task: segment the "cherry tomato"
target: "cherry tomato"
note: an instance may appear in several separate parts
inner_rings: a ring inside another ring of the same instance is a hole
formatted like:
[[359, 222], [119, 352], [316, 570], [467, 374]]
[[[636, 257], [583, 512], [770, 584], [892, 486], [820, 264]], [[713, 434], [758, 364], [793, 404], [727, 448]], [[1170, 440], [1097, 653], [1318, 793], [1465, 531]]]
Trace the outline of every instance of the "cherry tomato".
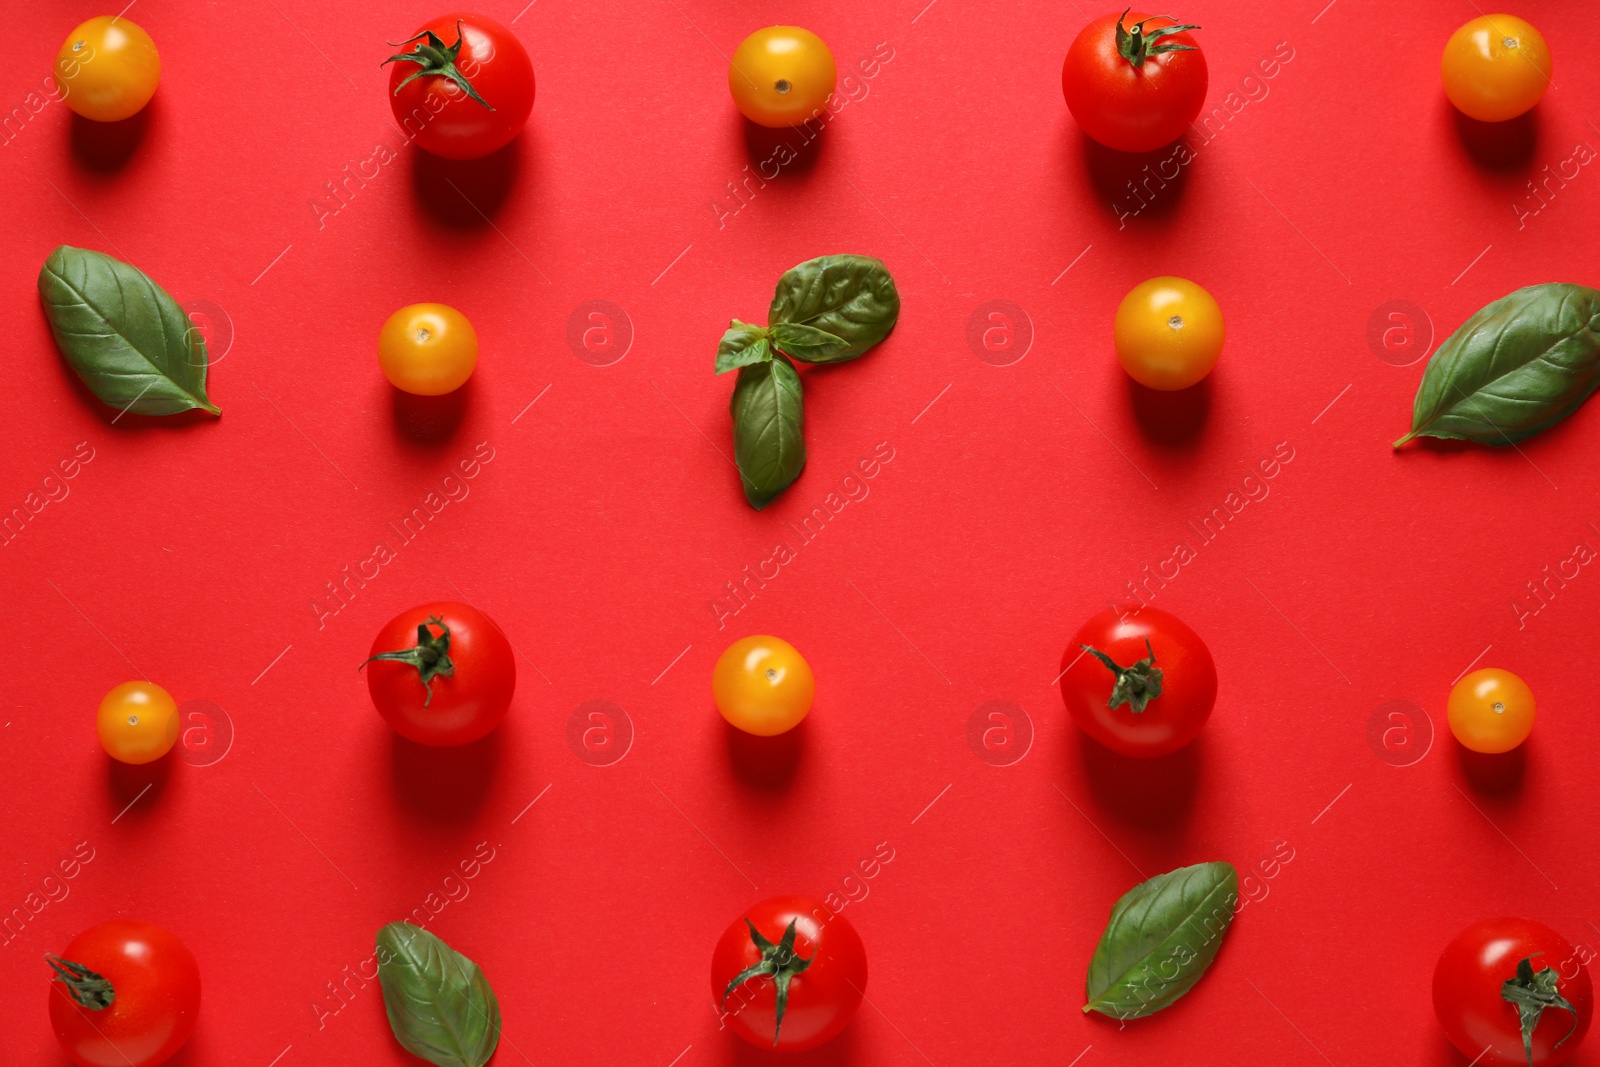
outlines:
[[414, 45], [411, 51], [391, 55], [390, 104], [395, 118], [420, 147], [440, 157], [459, 160], [480, 158], [503, 147], [516, 137], [527, 122], [535, 97], [535, 74], [529, 55], [509, 28], [487, 17], [467, 13], [451, 13], [430, 21], [402, 45]]
[[723, 717], [732, 725], [748, 733], [763, 736], [773, 736], [790, 730], [803, 720], [811, 708], [815, 692], [814, 678], [809, 665], [794, 646], [781, 639], [764, 634], [742, 638], [728, 647], [718, 660], [713, 670], [713, 699]]
[[[1521, 918], [1494, 918], [1468, 926], [1442, 952], [1433, 975], [1432, 994], [1436, 1015], [1448, 1038], [1475, 1067], [1547, 1067], [1564, 1062], [1577, 1050], [1589, 1027], [1593, 1009], [1591, 978], [1570, 942], [1545, 925]], [[1519, 1011], [1519, 1003], [1531, 1008], [1526, 1030]]]
[[100, 703], [97, 715], [97, 732], [103, 748], [113, 759], [130, 764], [144, 764], [160, 758], [169, 752], [177, 740], [180, 724], [176, 703], [166, 689], [146, 681], [122, 683], [109, 691]]
[[472, 374], [477, 361], [478, 339], [470, 320], [453, 308], [439, 303], [419, 303], [404, 307], [393, 313], [380, 330], [378, 346], [380, 364], [385, 375], [397, 389], [417, 395], [434, 396], [449, 393], [463, 385]]
[[1475, 752], [1495, 754], [1510, 751], [1524, 742], [1531, 732], [1535, 717], [1535, 702], [1532, 692], [1521, 678], [1507, 670], [1488, 668], [1475, 671], [1460, 679], [1450, 693], [1447, 707], [1450, 729], [1463, 746]]
[[1153, 607], [1107, 609], [1089, 620], [1074, 637], [1063, 655], [1060, 686], [1070, 715], [1080, 729], [1111, 750], [1132, 757], [1154, 757], [1169, 754], [1190, 743], [1208, 720], [1217, 696], [1217, 676], [1211, 653], [1198, 635], [1174, 615]]
[[1552, 60], [1547, 44], [1539, 31], [1522, 19], [1508, 14], [1492, 14], [1469, 20], [1452, 35], [1445, 47], [1440, 67], [1446, 95], [1454, 106], [1469, 117], [1484, 122], [1504, 121], [1520, 116], [1538, 104], [1551, 84]]
[[814, 33], [795, 26], [772, 26], [752, 33], [735, 50], [728, 71], [729, 89], [739, 110], [749, 120], [763, 126], [777, 128], [797, 126], [821, 113], [836, 88], [837, 68], [829, 47]]
[[710, 981], [715, 1002], [730, 1028], [755, 1046], [791, 1052], [817, 1048], [837, 1035], [854, 1018], [867, 986], [867, 960], [863, 943], [851, 924], [819, 901], [803, 896], [776, 896], [752, 906], [726, 929], [714, 948]]
[[1168, 17], [1126, 12], [1102, 16], [1085, 27], [1070, 46], [1063, 65], [1062, 83], [1067, 105], [1084, 132], [1104, 146], [1123, 152], [1147, 152], [1160, 148], [1180, 138], [1200, 113], [1208, 85], [1208, 64], [1189, 31], [1200, 27], [1176, 24]]
[[200, 1006], [200, 974], [193, 955], [175, 935], [156, 924], [135, 920], [114, 920], [90, 927], [71, 941], [60, 957], [46, 957], [57, 974], [49, 989], [49, 1016], [61, 1048], [79, 1067], [154, 1067], [176, 1054], [193, 1033]]
[[1187, 279], [1165, 276], [1148, 279], [1129, 292], [1117, 310], [1114, 323], [1114, 344], [1121, 365], [1132, 378], [1151, 389], [1169, 391], [1192, 387], [1209, 374], [1219, 358], [1225, 339], [1225, 323], [1218, 304], [1205, 289]]
[[123, 16], [98, 16], [76, 26], [59, 50], [53, 74], [58, 93], [73, 111], [87, 119], [108, 123], [129, 118], [146, 106], [156, 91], [161, 73], [160, 57], [152, 40], [144, 30]]
[[466, 603], [436, 602], [420, 605], [395, 617], [379, 631], [364, 667], [371, 697], [380, 714], [397, 733], [413, 742], [435, 746], [463, 745], [484, 737], [503, 720], [515, 690], [515, 654], [505, 635], [491, 619]]

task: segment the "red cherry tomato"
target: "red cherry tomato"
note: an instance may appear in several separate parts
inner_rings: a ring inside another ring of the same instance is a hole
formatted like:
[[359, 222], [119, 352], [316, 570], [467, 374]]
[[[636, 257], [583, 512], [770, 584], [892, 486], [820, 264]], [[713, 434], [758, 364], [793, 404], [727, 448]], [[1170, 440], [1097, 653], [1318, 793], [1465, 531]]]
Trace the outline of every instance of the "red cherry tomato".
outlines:
[[1063, 657], [1060, 685], [1066, 705], [1077, 727], [1113, 751], [1134, 757], [1155, 757], [1174, 752], [1192, 741], [1209, 717], [1216, 699], [1217, 679], [1213, 658], [1201, 638], [1178, 618], [1160, 609], [1128, 607], [1107, 610], [1090, 619], [1073, 638]]
[[777, 896], [754, 905], [726, 929], [714, 949], [710, 980], [715, 1001], [730, 1028], [755, 1046], [793, 1052], [812, 1049], [832, 1039], [854, 1018], [867, 986], [867, 961], [863, 943], [851, 924], [819, 901], [803, 896]]
[[[1534, 921], [1514, 917], [1482, 920], [1466, 928], [1446, 947], [1437, 964], [1432, 989], [1435, 1012], [1451, 1043], [1477, 1067], [1550, 1067], [1565, 1061], [1580, 1047], [1594, 1012], [1591, 979], [1573, 946], [1555, 930]], [[1542, 1009], [1529, 1022], [1526, 1038], [1518, 1004]]]
[[94, 926], [75, 937], [59, 957], [48, 957], [57, 974], [49, 989], [49, 1015], [61, 1049], [80, 1067], [154, 1067], [174, 1056], [193, 1034], [200, 1005], [200, 974], [193, 955], [174, 934], [152, 923], [134, 920], [115, 920]]
[[364, 667], [372, 700], [388, 724], [403, 737], [425, 745], [448, 746], [467, 744], [488, 735], [505, 716], [515, 688], [515, 655], [505, 635], [487, 616], [466, 603], [436, 602], [421, 605], [397, 616], [379, 631]]
[[388, 97], [396, 120], [421, 148], [447, 159], [478, 159], [511, 142], [525, 126], [535, 98], [535, 76], [530, 57], [512, 31], [495, 20], [469, 13], [451, 13], [428, 22], [405, 44], [414, 46], [385, 60], [392, 64]]
[[1203, 105], [1208, 83], [1207, 63], [1189, 31], [1200, 27], [1175, 24], [1169, 17], [1128, 12], [1097, 18], [1081, 31], [1067, 52], [1061, 82], [1068, 107], [1085, 133], [1106, 147], [1125, 152], [1149, 152], [1173, 142], [1191, 126]]

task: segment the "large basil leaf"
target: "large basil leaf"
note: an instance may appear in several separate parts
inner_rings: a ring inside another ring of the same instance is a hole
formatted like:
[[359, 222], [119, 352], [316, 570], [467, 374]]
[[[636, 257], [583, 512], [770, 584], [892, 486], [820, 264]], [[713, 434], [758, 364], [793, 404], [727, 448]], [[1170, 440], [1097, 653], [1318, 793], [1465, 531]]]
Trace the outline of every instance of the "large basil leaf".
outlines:
[[771, 347], [768, 342], [768, 332], [765, 328], [734, 319], [719, 344], [715, 365], [715, 373], [719, 375], [733, 369], [772, 359]]
[[207, 358], [204, 337], [170, 295], [142, 271], [105, 254], [63, 245], [52, 251], [39, 273], [38, 284], [43, 306], [60, 351], [86, 386], [106, 404], [141, 415], [166, 415], [196, 408], [220, 415], [206, 395]]
[[842, 338], [815, 327], [796, 323], [776, 322], [769, 329], [772, 344], [794, 358], [806, 363], [821, 364], [837, 362], [847, 357], [843, 354], [851, 348], [851, 343]]
[[1600, 290], [1574, 284], [1546, 284], [1523, 288], [1482, 308], [1440, 346], [1429, 362], [1414, 402], [1413, 427], [1395, 446], [1420, 436], [1469, 440], [1490, 445], [1506, 445], [1543, 431], [1570, 415], [1600, 386]]
[[496, 995], [477, 965], [434, 935], [406, 922], [386, 924], [377, 934], [379, 976], [389, 1022], [397, 1040], [409, 1052], [440, 1067], [482, 1067], [494, 1053], [500, 1036], [501, 1018]]
[[894, 281], [880, 259], [853, 255], [819, 257], [796, 266], [781, 276], [769, 313], [769, 324], [795, 323], [816, 328], [844, 340], [848, 346], [819, 360], [795, 355], [809, 362], [839, 362], [858, 357], [883, 340], [893, 330], [901, 305]]
[[1186, 867], [1155, 877], [1133, 888], [1118, 901], [1088, 967], [1086, 1012], [1093, 1010], [1120, 1019], [1144, 1017], [1173, 1004], [1196, 983], [1216, 955], [1231, 920], [1239, 893], [1236, 869], [1226, 862], [1212, 862]]
[[748, 502], [759, 511], [797, 478], [806, 460], [803, 433], [802, 387], [797, 372], [788, 360], [780, 355], [768, 361], [740, 368], [730, 405], [734, 428], [735, 456]]

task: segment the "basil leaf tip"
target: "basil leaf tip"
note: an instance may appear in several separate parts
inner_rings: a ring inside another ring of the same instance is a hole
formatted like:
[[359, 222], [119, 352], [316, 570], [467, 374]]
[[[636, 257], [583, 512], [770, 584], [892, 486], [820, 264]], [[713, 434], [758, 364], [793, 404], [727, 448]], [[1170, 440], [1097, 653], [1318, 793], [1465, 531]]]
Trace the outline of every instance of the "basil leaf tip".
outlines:
[[729, 406], [734, 425], [735, 459], [748, 503], [758, 510], [765, 507], [798, 477], [805, 464], [806, 454], [803, 432], [803, 394], [799, 377], [790, 361], [780, 355], [741, 367]]
[[38, 284], [42, 305], [60, 352], [86, 387], [105, 404], [141, 415], [168, 415], [194, 409], [221, 414], [206, 394], [207, 356], [204, 337], [166, 290], [137, 268], [102, 253], [61, 245], [50, 254], [39, 273]]
[[493, 1056], [501, 1032], [501, 1017], [496, 995], [478, 966], [433, 934], [403, 921], [382, 926], [376, 937], [379, 977], [389, 1023], [396, 1039], [409, 1052], [439, 1067], [482, 1067]]

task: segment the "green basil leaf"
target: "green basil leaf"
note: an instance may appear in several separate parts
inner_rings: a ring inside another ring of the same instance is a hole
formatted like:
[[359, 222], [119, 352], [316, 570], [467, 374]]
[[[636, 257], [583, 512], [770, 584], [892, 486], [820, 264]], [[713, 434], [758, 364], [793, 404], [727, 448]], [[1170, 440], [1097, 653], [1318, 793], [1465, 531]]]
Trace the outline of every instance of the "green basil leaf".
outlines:
[[768, 361], [741, 367], [730, 404], [734, 427], [735, 457], [748, 501], [756, 510], [763, 508], [798, 477], [806, 461], [803, 433], [802, 386], [793, 365], [780, 355]]
[[792, 357], [806, 363], [823, 364], [838, 362], [849, 357], [845, 355], [851, 348], [850, 342], [816, 327], [795, 323], [779, 322], [772, 325], [769, 332], [774, 345]]
[[769, 316], [770, 324], [793, 323], [814, 327], [844, 340], [849, 347], [822, 362], [839, 362], [858, 357], [884, 339], [895, 326], [901, 303], [893, 280], [881, 260], [861, 256], [839, 255], [822, 257], [802, 263], [785, 273], [778, 283]]
[[1396, 447], [1419, 436], [1468, 440], [1489, 445], [1507, 445], [1541, 432], [1572, 414], [1600, 385], [1600, 290], [1574, 284], [1546, 284], [1523, 288], [1482, 308], [1440, 346], [1429, 362], [1415, 399], [1412, 431], [1396, 442]]
[[106, 404], [141, 415], [166, 415], [196, 408], [220, 415], [206, 395], [207, 354], [203, 336], [172, 297], [142, 271], [102, 253], [62, 245], [49, 255], [39, 274], [38, 285], [45, 312], [60, 351], [86, 386]]
[[409, 1052], [439, 1067], [482, 1067], [494, 1053], [500, 1036], [501, 1018], [497, 997], [478, 966], [434, 935], [406, 922], [386, 924], [377, 934], [379, 976], [389, 1022], [397, 1040]]
[[744, 366], [767, 361], [772, 358], [771, 348], [767, 341], [768, 331], [764, 328], [734, 319], [719, 344], [715, 364], [715, 373], [720, 374]]
[[1088, 968], [1086, 1012], [1093, 1010], [1118, 1019], [1141, 1018], [1173, 1004], [1197, 982], [1216, 954], [1231, 922], [1239, 893], [1236, 868], [1225, 862], [1212, 862], [1186, 867], [1155, 877], [1133, 888], [1116, 903]]

